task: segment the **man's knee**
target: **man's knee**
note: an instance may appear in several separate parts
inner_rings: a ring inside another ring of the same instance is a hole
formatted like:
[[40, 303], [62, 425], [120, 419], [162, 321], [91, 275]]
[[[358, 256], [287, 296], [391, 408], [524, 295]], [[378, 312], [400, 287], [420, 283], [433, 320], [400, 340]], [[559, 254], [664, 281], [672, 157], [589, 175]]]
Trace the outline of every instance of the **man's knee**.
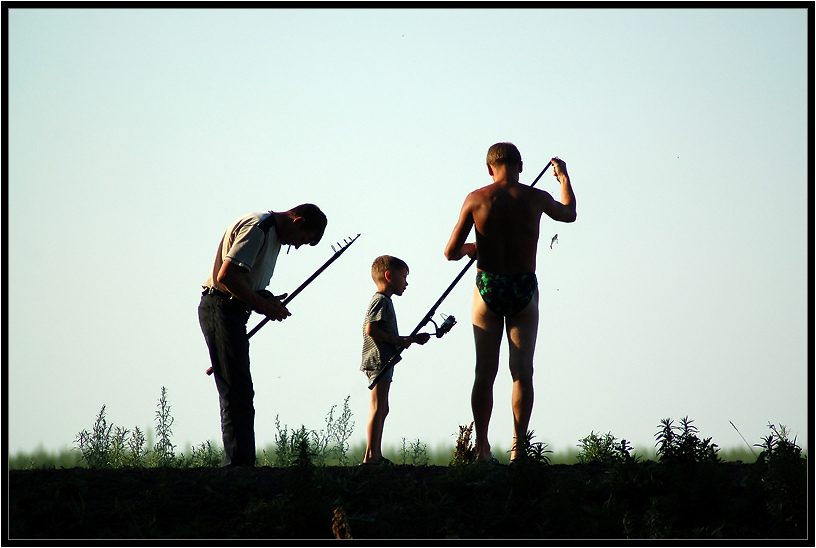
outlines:
[[475, 382], [479, 384], [493, 384], [497, 376], [498, 370], [498, 362], [482, 362], [477, 360], [475, 371]]
[[522, 360], [524, 361], [511, 362], [510, 367], [511, 377], [514, 382], [520, 382], [524, 385], [532, 384], [534, 370], [532, 360]]

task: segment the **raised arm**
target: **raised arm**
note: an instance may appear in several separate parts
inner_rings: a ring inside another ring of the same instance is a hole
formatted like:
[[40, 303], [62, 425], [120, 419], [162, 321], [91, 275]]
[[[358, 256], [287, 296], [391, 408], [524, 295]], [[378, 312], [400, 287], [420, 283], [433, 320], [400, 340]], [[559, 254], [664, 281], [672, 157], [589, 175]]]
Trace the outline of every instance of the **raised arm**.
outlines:
[[558, 180], [561, 186], [560, 198], [560, 202], [555, 200], [550, 194], [545, 192], [545, 198], [544, 211], [548, 216], [557, 221], [570, 223], [575, 221], [577, 216], [576, 207], [576, 201], [567, 170], [566, 163], [562, 160], [558, 158], [553, 158], [551, 162], [553, 166], [553, 174]]
[[476, 243], [464, 243], [474, 224], [471, 208], [471, 195], [468, 195], [461, 209], [459, 218], [446, 247], [444, 253], [447, 260], [458, 260], [467, 255], [470, 259], [476, 256]]

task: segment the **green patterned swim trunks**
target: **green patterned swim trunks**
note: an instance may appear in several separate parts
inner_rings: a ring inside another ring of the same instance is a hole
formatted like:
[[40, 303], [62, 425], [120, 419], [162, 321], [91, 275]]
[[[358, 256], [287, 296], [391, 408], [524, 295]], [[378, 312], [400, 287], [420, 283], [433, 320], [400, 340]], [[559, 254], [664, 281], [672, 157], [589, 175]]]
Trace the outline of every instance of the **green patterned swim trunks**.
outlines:
[[506, 317], [513, 316], [524, 308], [534, 296], [537, 289], [537, 279], [535, 273], [526, 273], [502, 275], [482, 271], [477, 272], [476, 285], [482, 298], [489, 309], [498, 315]]

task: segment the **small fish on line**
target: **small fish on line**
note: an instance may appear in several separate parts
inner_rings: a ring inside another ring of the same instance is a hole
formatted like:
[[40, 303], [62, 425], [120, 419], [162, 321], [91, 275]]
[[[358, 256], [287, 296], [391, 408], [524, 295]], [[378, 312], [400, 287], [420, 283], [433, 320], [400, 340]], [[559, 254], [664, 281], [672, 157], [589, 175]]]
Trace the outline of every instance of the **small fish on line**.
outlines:
[[551, 240], [550, 249], [552, 249], [553, 244], [558, 242], [558, 234], [555, 234], [552, 238]]

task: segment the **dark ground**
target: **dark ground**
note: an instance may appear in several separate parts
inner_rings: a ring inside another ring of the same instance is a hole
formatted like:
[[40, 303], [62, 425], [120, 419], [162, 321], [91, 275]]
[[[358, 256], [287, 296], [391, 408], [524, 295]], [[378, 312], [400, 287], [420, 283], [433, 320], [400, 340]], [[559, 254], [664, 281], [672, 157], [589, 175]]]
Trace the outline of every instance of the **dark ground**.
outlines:
[[8, 475], [8, 541], [31, 539], [198, 539], [194, 544], [205, 544], [204, 539], [333, 539], [348, 534], [357, 539], [614, 539], [618, 538], [807, 539], [809, 528], [807, 473], [804, 459], [801, 467], [781, 475], [755, 464], [725, 463], [677, 467], [648, 461], [608, 467], [590, 464], [558, 465], [531, 464], [508, 466], [428, 466], [222, 469], [196, 468], [13, 470]]

